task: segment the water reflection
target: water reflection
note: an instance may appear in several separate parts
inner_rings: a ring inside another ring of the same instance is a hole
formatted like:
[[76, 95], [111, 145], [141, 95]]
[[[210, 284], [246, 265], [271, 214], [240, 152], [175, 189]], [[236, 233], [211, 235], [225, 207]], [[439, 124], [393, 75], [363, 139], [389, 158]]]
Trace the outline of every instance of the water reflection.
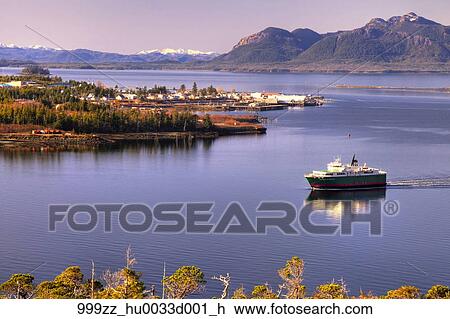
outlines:
[[145, 155], [149, 156], [158, 155], [168, 155], [178, 153], [191, 152], [197, 150], [209, 151], [214, 143], [214, 139], [205, 139], [201, 140], [189, 139], [175, 139], [171, 140], [132, 141], [95, 146], [79, 145], [75, 145], [56, 147], [16, 148], [5, 148], [0, 150], [0, 158], [8, 162], [25, 161], [33, 161], [37, 159], [52, 161], [59, 161], [63, 159], [65, 153], [80, 154], [84, 154], [88, 153], [93, 154], [96, 158], [100, 158], [105, 155], [118, 154], [116, 155], [138, 156]]
[[343, 191], [335, 190], [330, 191], [324, 190], [312, 190], [309, 195], [304, 201], [304, 205], [311, 204], [314, 211], [321, 211], [325, 212], [327, 216], [336, 219], [340, 219], [343, 214], [348, 215], [368, 213], [370, 208], [370, 201], [384, 201], [386, 194], [386, 189], [357, 190], [341, 190]]

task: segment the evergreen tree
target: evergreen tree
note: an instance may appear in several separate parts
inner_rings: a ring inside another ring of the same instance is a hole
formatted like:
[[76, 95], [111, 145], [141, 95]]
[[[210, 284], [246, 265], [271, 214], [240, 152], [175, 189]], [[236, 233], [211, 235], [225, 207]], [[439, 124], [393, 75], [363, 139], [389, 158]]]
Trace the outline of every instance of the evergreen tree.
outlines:
[[425, 296], [425, 298], [430, 299], [450, 299], [450, 289], [448, 286], [440, 285], [436, 285], [430, 288]]
[[411, 286], [403, 286], [395, 290], [391, 290], [387, 292], [386, 299], [416, 299], [420, 298], [420, 291], [417, 287]]
[[312, 297], [315, 299], [344, 299], [348, 298], [348, 293], [344, 284], [339, 282], [338, 283], [334, 282], [330, 283], [326, 284], [320, 285], [316, 288], [315, 292]]
[[83, 274], [79, 266], [70, 266], [62, 272], [62, 273], [55, 277], [53, 281], [45, 281], [41, 283], [37, 286], [36, 293], [36, 297], [42, 299], [81, 299], [89, 297], [89, 291], [87, 283], [83, 283]]
[[34, 277], [30, 274], [22, 274], [18, 273], [20, 274], [15, 274], [11, 276], [8, 280], [0, 285], [0, 294], [5, 296], [6, 298], [13, 299], [26, 299], [32, 296], [33, 288], [33, 283]]
[[263, 284], [265, 285], [261, 285], [255, 286], [252, 292], [252, 299], [278, 299], [278, 297], [272, 290], [268, 285], [269, 284]]
[[204, 286], [206, 283], [203, 272], [197, 267], [193, 266], [183, 266], [176, 270], [174, 274], [163, 279], [163, 284], [167, 293], [167, 298], [178, 299], [182, 299], [194, 293], [197, 293], [203, 290]]
[[104, 278], [106, 282], [106, 287], [98, 295], [99, 298], [106, 299], [142, 299], [144, 296], [144, 292], [145, 288], [144, 283], [140, 280], [141, 274], [130, 268], [126, 267], [114, 273], [109, 272], [105, 273]]

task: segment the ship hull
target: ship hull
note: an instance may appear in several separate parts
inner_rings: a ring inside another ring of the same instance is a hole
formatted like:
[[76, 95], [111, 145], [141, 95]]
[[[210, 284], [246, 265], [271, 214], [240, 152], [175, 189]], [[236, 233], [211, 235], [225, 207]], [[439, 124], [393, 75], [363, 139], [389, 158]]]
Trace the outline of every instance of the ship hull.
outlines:
[[377, 188], [381, 188], [386, 187], [386, 174], [377, 174], [379, 175], [343, 176], [323, 177], [307, 176], [306, 178], [313, 189], [354, 189]]

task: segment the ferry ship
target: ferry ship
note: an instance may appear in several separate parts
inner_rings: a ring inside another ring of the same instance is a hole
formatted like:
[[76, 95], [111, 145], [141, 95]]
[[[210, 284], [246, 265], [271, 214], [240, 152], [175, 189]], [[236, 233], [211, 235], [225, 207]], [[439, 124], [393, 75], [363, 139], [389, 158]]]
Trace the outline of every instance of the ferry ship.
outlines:
[[332, 162], [328, 164], [326, 170], [314, 171], [311, 173], [304, 175], [313, 189], [352, 189], [375, 188], [382, 188], [386, 187], [387, 172], [380, 170], [380, 169], [368, 167], [367, 164], [359, 165], [358, 161], [354, 155], [350, 164], [342, 164], [341, 159], [338, 157]]

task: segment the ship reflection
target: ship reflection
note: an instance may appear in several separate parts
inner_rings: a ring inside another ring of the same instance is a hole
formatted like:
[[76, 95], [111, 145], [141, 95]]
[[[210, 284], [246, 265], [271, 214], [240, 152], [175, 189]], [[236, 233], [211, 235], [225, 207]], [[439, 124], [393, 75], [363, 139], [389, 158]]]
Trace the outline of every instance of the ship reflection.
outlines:
[[368, 213], [370, 208], [370, 201], [384, 201], [386, 194], [386, 189], [357, 190], [353, 191], [345, 190], [339, 191], [313, 190], [305, 200], [303, 205], [311, 205], [312, 210], [324, 212], [329, 217], [336, 219], [340, 219], [345, 214], [359, 214]]

